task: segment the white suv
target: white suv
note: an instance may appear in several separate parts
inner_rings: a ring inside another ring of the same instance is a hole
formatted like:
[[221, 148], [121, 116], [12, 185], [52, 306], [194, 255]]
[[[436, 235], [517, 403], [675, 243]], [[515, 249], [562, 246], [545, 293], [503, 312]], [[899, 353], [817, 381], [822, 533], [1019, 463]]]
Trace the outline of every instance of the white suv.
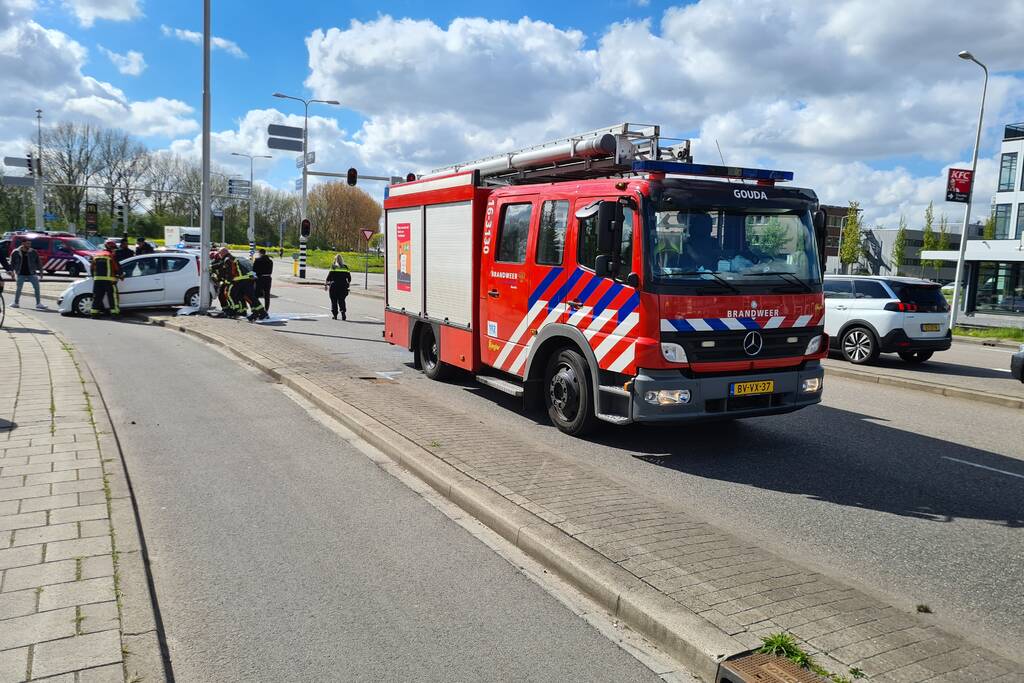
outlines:
[[829, 275], [824, 278], [825, 316], [825, 332], [829, 335], [831, 348], [839, 351], [850, 363], [865, 364], [874, 361], [880, 353], [896, 353], [907, 363], [921, 363], [928, 360], [935, 351], [949, 350], [952, 340], [949, 324], [949, 308], [938, 284], [923, 279], [895, 277]]

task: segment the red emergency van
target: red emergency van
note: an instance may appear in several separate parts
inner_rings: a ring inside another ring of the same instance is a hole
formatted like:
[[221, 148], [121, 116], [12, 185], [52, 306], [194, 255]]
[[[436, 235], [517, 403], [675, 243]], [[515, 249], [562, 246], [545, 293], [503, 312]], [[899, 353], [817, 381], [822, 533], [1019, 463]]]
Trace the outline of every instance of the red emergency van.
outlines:
[[820, 361], [829, 348], [823, 331], [822, 258], [824, 218], [813, 190], [778, 185], [793, 178], [789, 172], [692, 164], [688, 144], [663, 149], [657, 126], [621, 125], [438, 171], [389, 188], [385, 199], [387, 272], [385, 340], [414, 351], [416, 363], [430, 378], [445, 379], [456, 367], [475, 374], [480, 382], [546, 408], [552, 422], [564, 432], [580, 436], [602, 420], [617, 424], [748, 417], [789, 412], [820, 402], [823, 374]]
[[43, 271], [49, 274], [65, 272], [74, 278], [89, 272], [90, 259], [95, 255], [101, 253], [94, 245], [71, 233], [33, 232], [12, 234], [10, 245], [10, 251], [17, 249], [21, 242], [27, 240], [38, 253]]

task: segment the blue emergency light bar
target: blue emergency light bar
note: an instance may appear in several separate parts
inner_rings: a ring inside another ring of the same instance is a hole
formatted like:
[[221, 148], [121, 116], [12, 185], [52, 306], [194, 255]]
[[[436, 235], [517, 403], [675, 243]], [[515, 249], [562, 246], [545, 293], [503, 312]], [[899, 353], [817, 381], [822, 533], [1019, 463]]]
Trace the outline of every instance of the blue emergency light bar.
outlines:
[[792, 181], [794, 177], [793, 172], [774, 170], [687, 163], [667, 161], [642, 160], [633, 162], [633, 172], [658, 172], [670, 174], [715, 177], [734, 178], [746, 180], [779, 182]]

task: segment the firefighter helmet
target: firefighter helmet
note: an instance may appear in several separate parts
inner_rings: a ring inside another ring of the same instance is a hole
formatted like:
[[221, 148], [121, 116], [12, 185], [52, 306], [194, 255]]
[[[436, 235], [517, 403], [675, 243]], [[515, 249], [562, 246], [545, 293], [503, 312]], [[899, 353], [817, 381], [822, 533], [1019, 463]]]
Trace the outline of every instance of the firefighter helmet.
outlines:
[[217, 252], [219, 257], [224, 258], [230, 256], [230, 253], [229, 249], [225, 246], [226, 247], [221, 247]]
[[117, 244], [113, 239], [109, 239], [104, 242], [104, 246], [107, 250], [112, 251], [116, 250]]

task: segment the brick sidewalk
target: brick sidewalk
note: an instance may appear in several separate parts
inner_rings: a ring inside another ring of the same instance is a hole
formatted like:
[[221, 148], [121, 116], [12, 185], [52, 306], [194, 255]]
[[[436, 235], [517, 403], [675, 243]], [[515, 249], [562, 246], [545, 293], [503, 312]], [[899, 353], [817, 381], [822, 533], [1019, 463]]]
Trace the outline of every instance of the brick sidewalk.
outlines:
[[85, 382], [71, 353], [53, 333], [24, 313], [10, 310], [0, 335], [0, 461], [0, 681], [48, 680], [92, 682], [125, 680], [109, 500], [104, 470], [101, 442]]
[[205, 318], [177, 318], [166, 322], [211, 336], [266, 367], [289, 370], [316, 384], [324, 392], [353, 406], [509, 500], [567, 533], [735, 639], [739, 649], [758, 647], [762, 635], [784, 631], [794, 634], [823, 667], [843, 676], [854, 666], [874, 680], [907, 683], [918, 681], [1024, 681], [1024, 668], [933, 624], [935, 620], [903, 611], [849, 586], [739, 540], [694, 517], [655, 501], [553, 451], [491, 428], [438, 402], [424, 406], [423, 397], [395, 382], [379, 382], [363, 368], [257, 325]]

